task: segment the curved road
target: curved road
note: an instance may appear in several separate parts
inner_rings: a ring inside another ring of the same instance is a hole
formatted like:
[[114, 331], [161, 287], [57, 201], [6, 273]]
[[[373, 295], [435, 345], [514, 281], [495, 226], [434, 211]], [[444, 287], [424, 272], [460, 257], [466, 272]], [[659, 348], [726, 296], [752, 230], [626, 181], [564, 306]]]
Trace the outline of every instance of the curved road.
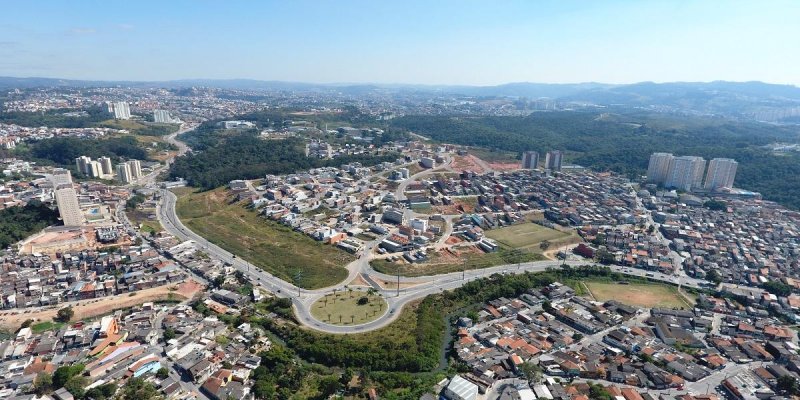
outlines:
[[[514, 274], [526, 272], [540, 272], [550, 268], [559, 268], [565, 261], [542, 261], [504, 265], [483, 269], [420, 277], [400, 277], [400, 290], [383, 288], [375, 283], [375, 278], [390, 282], [397, 282], [397, 276], [380, 273], [371, 268], [369, 262], [380, 239], [367, 243], [357, 259], [347, 265], [348, 278], [336, 285], [325, 288], [312, 290], [300, 288], [263, 270], [210, 242], [184, 225], [177, 216], [175, 208], [177, 196], [169, 190], [161, 189], [162, 200], [157, 209], [158, 218], [165, 230], [183, 240], [193, 240], [205, 252], [224, 262], [229, 264], [249, 277], [253, 283], [280, 297], [288, 298], [292, 300], [298, 320], [304, 325], [328, 333], [347, 333], [362, 332], [381, 328], [393, 322], [400, 313], [402, 307], [408, 303], [442, 291], [456, 289], [471, 280], [487, 277], [496, 273], [505, 273]], [[360, 274], [387, 301], [388, 307], [384, 315], [373, 321], [364, 324], [344, 326], [329, 324], [318, 320], [312, 316], [310, 310], [315, 301], [334, 290], [342, 290]], [[651, 279], [698, 288], [706, 282], [688, 277], [678, 277], [618, 266], [610, 266], [615, 271], [634, 276], [647, 277]], [[437, 168], [424, 171], [414, 175], [415, 179], [435, 172], [450, 165], [450, 159]], [[188, 148], [174, 138], [178, 134], [173, 134], [167, 139], [181, 147], [183, 153]], [[585, 261], [571, 261], [566, 263], [572, 266], [587, 265]], [[402, 189], [398, 192], [402, 197]]]

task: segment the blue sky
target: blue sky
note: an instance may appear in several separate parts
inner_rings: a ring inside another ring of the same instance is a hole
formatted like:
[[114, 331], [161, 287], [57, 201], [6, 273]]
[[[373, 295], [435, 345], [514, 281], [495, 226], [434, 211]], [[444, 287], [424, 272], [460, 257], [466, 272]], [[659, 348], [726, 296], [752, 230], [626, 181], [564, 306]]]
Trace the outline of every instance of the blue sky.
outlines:
[[0, 3], [0, 76], [39, 76], [79, 79], [130, 80], [161, 80], [199, 78], [237, 78], [313, 82], [355, 82], [488, 85], [522, 81], [559, 83], [597, 81], [609, 83], [730, 80], [739, 81], [753, 80], [800, 85], [800, 1], [473, 1], [417, 0], [221, 1], [19, 1], [5, 0]]

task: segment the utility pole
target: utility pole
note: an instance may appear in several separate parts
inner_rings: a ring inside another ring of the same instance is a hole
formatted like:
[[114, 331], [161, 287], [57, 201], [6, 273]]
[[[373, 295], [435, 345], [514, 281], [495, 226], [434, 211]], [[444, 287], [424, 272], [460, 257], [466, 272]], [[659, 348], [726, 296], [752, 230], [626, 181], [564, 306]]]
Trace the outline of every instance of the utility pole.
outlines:
[[396, 292], [398, 298], [400, 295], [400, 275], [398, 271], [397, 276], [397, 285]]

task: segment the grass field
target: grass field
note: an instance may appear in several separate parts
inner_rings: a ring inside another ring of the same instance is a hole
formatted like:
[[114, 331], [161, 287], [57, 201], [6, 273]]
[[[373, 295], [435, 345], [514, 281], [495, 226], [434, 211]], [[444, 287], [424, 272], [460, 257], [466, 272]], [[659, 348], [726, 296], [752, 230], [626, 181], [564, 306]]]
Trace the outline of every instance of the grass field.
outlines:
[[539, 254], [525, 251], [515, 251], [504, 249], [493, 253], [479, 253], [466, 255], [457, 262], [449, 259], [441, 260], [434, 255], [428, 262], [415, 264], [392, 262], [382, 259], [372, 261], [370, 264], [376, 271], [392, 275], [412, 277], [424, 276], [487, 268], [499, 265], [542, 260], [543, 256]]
[[487, 162], [518, 162], [520, 161], [516, 158], [517, 154], [512, 152], [508, 152], [499, 150], [490, 149], [475, 147], [473, 147], [468, 150], [469, 153], [474, 155], [479, 158]]
[[325, 245], [275, 222], [264, 219], [240, 203], [232, 203], [224, 189], [195, 193], [190, 189], [175, 190], [179, 197], [176, 207], [177, 212], [183, 223], [202, 236], [226, 250], [283, 279], [304, 288], [321, 288], [335, 284], [347, 278], [347, 270], [342, 267], [354, 259], [353, 256], [333, 246]]
[[[379, 296], [375, 295], [368, 295], [366, 292], [354, 290], [353, 292], [341, 291], [335, 294], [331, 293], [326, 295], [311, 306], [311, 314], [320, 321], [336, 325], [357, 325], [366, 323], [375, 320], [384, 314], [387, 309], [386, 301]], [[361, 305], [358, 304], [359, 299], [364, 297], [368, 298], [369, 303]]]
[[51, 331], [58, 330], [65, 325], [64, 323], [49, 321], [43, 321], [45, 322], [36, 323], [31, 325], [31, 330], [35, 333], [41, 333], [47, 331]]
[[571, 238], [572, 234], [552, 229], [533, 223], [520, 223], [522, 224], [513, 225], [486, 231], [485, 235], [508, 247], [516, 249], [527, 249], [535, 251], [539, 250], [539, 244], [544, 241], [548, 241], [554, 246]]
[[602, 282], [584, 281], [583, 283], [588, 289], [591, 296], [598, 301], [616, 300], [629, 305], [650, 308], [656, 307], [677, 308], [688, 308], [693, 306], [693, 297], [683, 294], [678, 293], [677, 288], [672, 286], [655, 284], [621, 284], [609, 282]]

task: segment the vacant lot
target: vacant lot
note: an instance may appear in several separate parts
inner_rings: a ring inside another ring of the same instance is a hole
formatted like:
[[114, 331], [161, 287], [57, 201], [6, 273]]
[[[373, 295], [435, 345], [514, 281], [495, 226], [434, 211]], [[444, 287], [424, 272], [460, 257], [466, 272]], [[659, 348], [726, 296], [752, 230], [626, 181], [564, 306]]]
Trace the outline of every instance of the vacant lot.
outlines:
[[632, 306], [651, 308], [655, 307], [678, 308], [687, 308], [693, 306], [688, 303], [692, 300], [687, 298], [683, 295], [679, 294], [677, 288], [671, 286], [655, 284], [624, 284], [586, 281], [584, 283], [593, 297], [598, 301], [616, 300]]
[[[319, 320], [328, 323], [336, 325], [357, 325], [366, 323], [375, 320], [384, 314], [387, 309], [387, 304], [379, 295], [368, 295], [365, 291], [355, 290], [351, 292], [344, 291], [328, 294], [313, 304], [311, 308], [312, 315]], [[367, 304], [358, 304], [360, 298], [368, 298]]]
[[188, 281], [177, 285], [167, 285], [140, 291], [95, 299], [90, 299], [61, 304], [47, 309], [28, 310], [22, 309], [18, 311], [0, 313], [0, 328], [18, 329], [23, 322], [29, 319], [42, 323], [33, 325], [34, 329], [45, 330], [57, 328], [57, 325], [48, 324], [56, 315], [58, 309], [71, 305], [75, 313], [73, 321], [109, 314], [115, 310], [129, 308], [147, 302], [170, 300], [180, 301], [191, 298], [204, 287], [193, 280]]
[[490, 230], [485, 232], [486, 236], [508, 247], [516, 249], [529, 249], [535, 251], [539, 250], [539, 244], [544, 241], [548, 241], [553, 245], [557, 245], [565, 241], [570, 238], [572, 234], [552, 229], [533, 223], [522, 223], [520, 224]]
[[513, 265], [509, 268], [514, 268], [513, 264], [542, 260], [543, 256], [539, 254], [522, 250], [515, 250], [501, 249], [497, 252], [487, 253], [473, 246], [467, 246], [450, 249], [446, 249], [430, 254], [428, 262], [411, 264], [403, 260], [392, 262], [384, 259], [374, 260], [370, 264], [376, 271], [388, 274], [412, 277], [435, 275], [470, 270], [486, 268], [507, 264]]
[[304, 288], [321, 288], [335, 284], [347, 278], [347, 270], [342, 267], [354, 259], [353, 256], [335, 247], [323, 244], [280, 224], [260, 217], [255, 211], [248, 208], [243, 203], [233, 202], [223, 188], [210, 191], [197, 193], [186, 189], [178, 191], [177, 212], [183, 223], [195, 232], [228, 251], [268, 271], [278, 277]]

